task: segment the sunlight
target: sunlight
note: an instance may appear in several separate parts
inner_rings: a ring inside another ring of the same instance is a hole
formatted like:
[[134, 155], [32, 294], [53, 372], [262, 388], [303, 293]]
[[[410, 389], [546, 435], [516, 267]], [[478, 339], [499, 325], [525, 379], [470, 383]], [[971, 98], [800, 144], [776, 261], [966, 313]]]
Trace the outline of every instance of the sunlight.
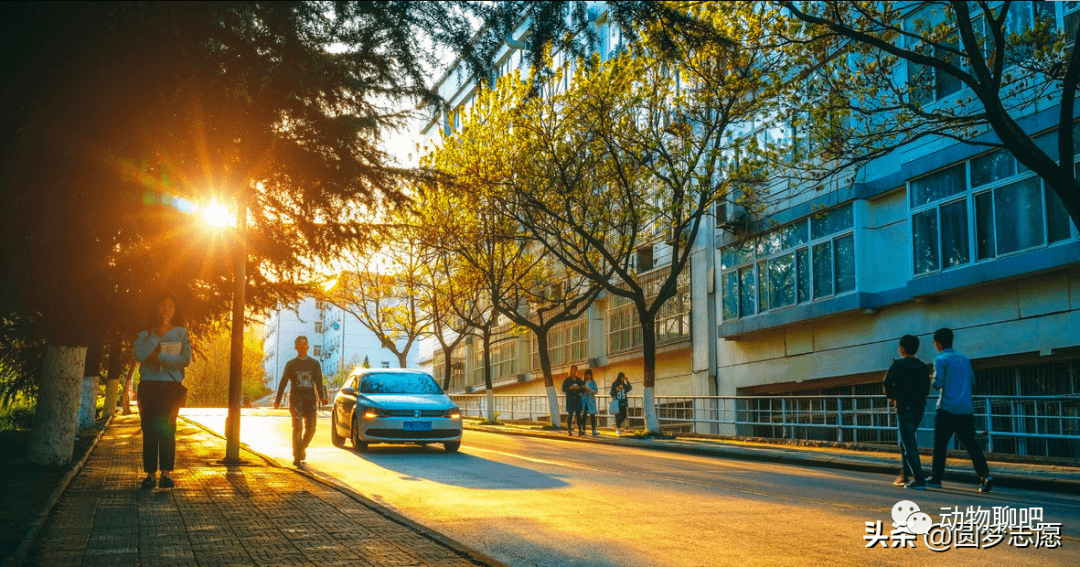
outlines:
[[202, 209], [202, 214], [205, 221], [215, 227], [223, 227], [232, 223], [232, 219], [227, 209], [223, 206], [219, 204], [215, 200]]

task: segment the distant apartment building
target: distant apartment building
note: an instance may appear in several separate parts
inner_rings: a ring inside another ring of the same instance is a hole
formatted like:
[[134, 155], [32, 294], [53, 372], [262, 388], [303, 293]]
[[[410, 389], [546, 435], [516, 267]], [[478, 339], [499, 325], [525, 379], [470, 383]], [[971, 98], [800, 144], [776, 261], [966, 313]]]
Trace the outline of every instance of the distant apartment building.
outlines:
[[[391, 368], [399, 366], [398, 359], [391, 351], [381, 346], [379, 339], [354, 316], [328, 302], [306, 297], [294, 306], [281, 308], [270, 313], [265, 322], [264, 365], [268, 387], [276, 389], [286, 363], [296, 356], [294, 341], [297, 336], [305, 335], [310, 343], [308, 356], [320, 361], [323, 373], [328, 380], [337, 374], [367, 362], [373, 368]], [[415, 348], [407, 357], [408, 367], [416, 367], [417, 356]]]

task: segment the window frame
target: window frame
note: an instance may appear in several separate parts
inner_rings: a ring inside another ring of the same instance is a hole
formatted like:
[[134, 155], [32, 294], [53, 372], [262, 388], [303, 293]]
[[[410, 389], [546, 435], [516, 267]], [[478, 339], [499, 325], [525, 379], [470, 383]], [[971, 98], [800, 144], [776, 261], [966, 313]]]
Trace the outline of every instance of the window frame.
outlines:
[[[777, 311], [857, 292], [858, 286], [854, 202], [816, 213], [760, 234], [737, 245], [724, 247], [721, 253], [721, 320], [735, 320]], [[783, 276], [790, 281], [792, 302], [775, 303], [772, 267], [789, 256], [790, 275]], [[840, 269], [836, 252], [837, 242], [850, 238], [852, 288], [838, 291]], [[827, 250], [829, 255], [829, 293], [819, 293], [814, 284], [821, 269], [814, 255], [814, 250]], [[828, 222], [839, 222], [839, 228], [829, 228]], [[724, 256], [737, 246], [738, 250], [729, 257]], [[746, 282], [752, 283], [754, 289], [748, 289]], [[762, 265], [767, 273], [765, 278], [762, 274]], [[734, 292], [730, 289], [733, 282], [735, 286]], [[734, 260], [730, 266], [725, 263]]]

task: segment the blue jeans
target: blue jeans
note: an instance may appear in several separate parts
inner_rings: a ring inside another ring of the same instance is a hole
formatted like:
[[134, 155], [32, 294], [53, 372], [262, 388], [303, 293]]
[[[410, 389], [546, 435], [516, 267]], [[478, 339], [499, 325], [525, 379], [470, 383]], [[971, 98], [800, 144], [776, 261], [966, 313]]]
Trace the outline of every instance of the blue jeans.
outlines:
[[925, 480], [925, 474], [922, 467], [916, 436], [916, 431], [923, 417], [923, 411], [901, 410], [897, 409], [899, 439], [902, 458], [903, 477], [912, 477], [917, 481]]

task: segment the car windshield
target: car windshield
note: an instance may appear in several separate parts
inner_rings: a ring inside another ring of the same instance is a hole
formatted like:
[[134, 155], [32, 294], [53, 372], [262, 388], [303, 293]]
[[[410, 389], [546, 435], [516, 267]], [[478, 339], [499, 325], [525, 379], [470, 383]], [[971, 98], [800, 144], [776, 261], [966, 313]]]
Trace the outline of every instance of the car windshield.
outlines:
[[366, 394], [443, 394], [442, 390], [432, 377], [423, 373], [373, 373], [362, 376], [360, 392]]

